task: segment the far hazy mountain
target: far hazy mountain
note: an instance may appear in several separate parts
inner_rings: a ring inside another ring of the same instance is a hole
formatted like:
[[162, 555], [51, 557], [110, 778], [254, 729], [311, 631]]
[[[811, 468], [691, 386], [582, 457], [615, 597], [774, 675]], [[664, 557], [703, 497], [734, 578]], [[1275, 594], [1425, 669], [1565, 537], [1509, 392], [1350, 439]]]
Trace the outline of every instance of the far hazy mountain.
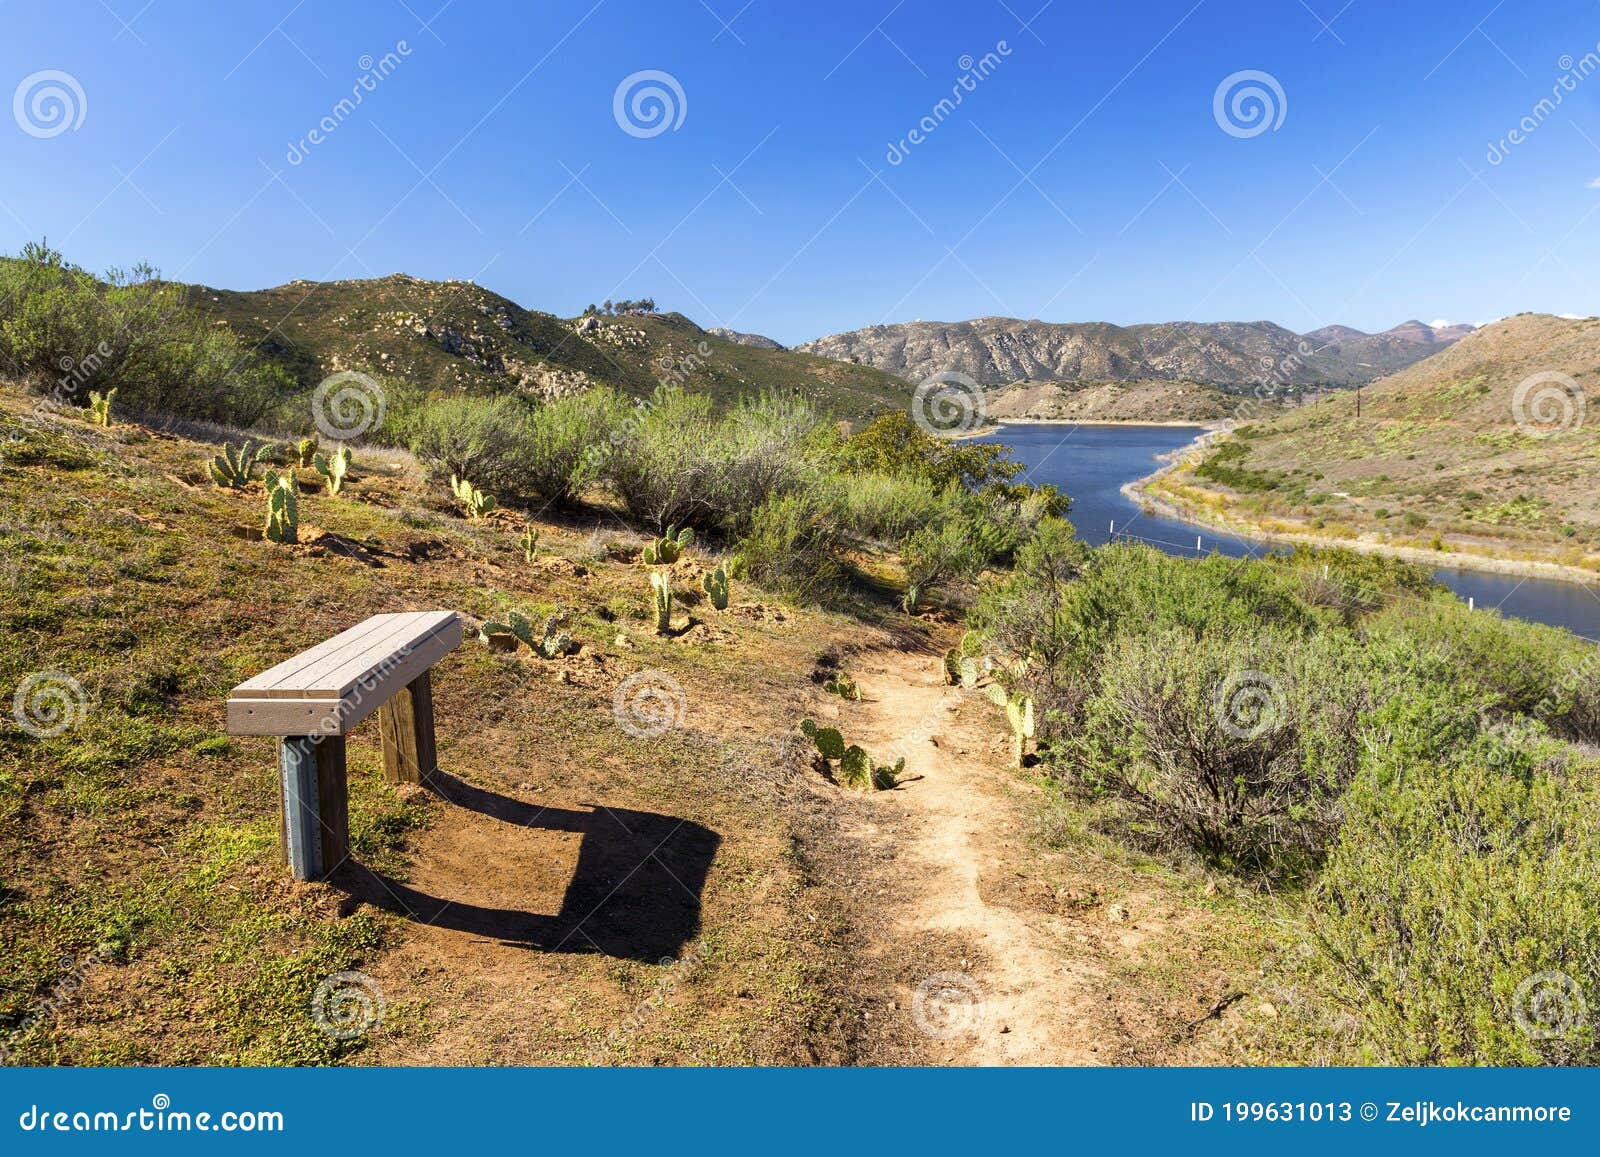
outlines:
[[[1240, 393], [1264, 384], [1272, 388], [1361, 385], [1410, 365], [1471, 331], [1469, 326], [1436, 331], [1414, 321], [1382, 334], [1370, 334], [1338, 325], [1303, 336], [1271, 322], [1169, 323], [1122, 327], [1106, 323], [1051, 323], [992, 317], [963, 322], [921, 322], [877, 326], [826, 337], [794, 347], [801, 351], [885, 370], [913, 382], [944, 372], [961, 372], [986, 385], [1031, 381], [1193, 381]], [[1302, 343], [1310, 343], [1311, 352], [1301, 352]]]

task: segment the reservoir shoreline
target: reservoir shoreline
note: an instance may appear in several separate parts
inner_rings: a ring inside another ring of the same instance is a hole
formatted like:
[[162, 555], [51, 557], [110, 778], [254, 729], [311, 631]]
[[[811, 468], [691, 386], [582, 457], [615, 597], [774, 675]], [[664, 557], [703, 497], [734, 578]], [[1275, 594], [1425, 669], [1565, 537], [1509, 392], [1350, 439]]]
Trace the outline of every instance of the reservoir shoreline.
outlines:
[[1190, 508], [1150, 490], [1223, 432], [1221, 428], [1207, 429], [1188, 445], [1161, 456], [1165, 464], [1152, 473], [1124, 484], [1121, 491], [1129, 500], [1166, 518], [1203, 528], [1280, 545], [1344, 548], [1365, 554], [1384, 555], [1438, 569], [1465, 570], [1566, 582], [1589, 586], [1600, 582], [1600, 576], [1581, 568], [1537, 560], [1504, 559], [1464, 552], [1445, 552], [1376, 541], [1367, 537], [1343, 538], [1312, 533], [1269, 530], [1247, 521], [1222, 519]]

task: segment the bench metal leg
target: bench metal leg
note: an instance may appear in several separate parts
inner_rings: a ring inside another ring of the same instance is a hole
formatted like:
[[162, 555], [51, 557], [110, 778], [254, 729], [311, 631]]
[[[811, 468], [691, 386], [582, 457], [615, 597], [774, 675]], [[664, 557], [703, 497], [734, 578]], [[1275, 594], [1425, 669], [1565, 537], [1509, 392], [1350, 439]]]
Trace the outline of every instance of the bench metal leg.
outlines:
[[348, 816], [345, 742], [342, 736], [319, 737], [287, 737], [280, 739], [280, 776], [282, 815], [280, 833], [282, 854], [296, 880], [308, 881], [321, 879], [348, 858]]
[[318, 880], [322, 874], [322, 850], [316, 743], [312, 737], [285, 737], [280, 740], [280, 772], [284, 855], [293, 876], [300, 881]]
[[385, 782], [418, 784], [437, 769], [434, 721], [430, 674], [424, 671], [406, 687], [396, 692], [378, 712], [383, 748]]

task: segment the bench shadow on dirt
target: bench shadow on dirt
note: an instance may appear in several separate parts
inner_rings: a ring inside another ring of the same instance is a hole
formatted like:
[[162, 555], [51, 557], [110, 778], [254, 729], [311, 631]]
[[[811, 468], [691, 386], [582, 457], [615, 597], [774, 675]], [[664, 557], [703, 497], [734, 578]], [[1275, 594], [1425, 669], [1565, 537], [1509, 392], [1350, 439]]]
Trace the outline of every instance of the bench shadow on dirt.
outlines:
[[419, 923], [497, 939], [505, 944], [548, 952], [590, 953], [654, 963], [676, 958], [699, 931], [701, 892], [722, 837], [704, 826], [672, 816], [597, 805], [587, 810], [538, 806], [482, 789], [441, 771], [429, 777], [426, 786], [446, 802], [519, 827], [581, 834], [576, 869], [555, 915], [483, 906], [428, 895], [409, 884], [351, 861], [330, 881], [361, 900]]

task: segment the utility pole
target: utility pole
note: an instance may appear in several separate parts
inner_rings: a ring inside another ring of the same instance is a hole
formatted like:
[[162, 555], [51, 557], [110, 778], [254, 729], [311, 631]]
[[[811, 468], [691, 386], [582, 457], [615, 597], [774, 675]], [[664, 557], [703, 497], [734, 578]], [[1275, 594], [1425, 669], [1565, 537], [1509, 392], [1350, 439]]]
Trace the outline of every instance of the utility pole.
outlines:
[[1359, 419], [1362, 413], [1362, 387], [1358, 385], [1356, 389], [1356, 417]]

